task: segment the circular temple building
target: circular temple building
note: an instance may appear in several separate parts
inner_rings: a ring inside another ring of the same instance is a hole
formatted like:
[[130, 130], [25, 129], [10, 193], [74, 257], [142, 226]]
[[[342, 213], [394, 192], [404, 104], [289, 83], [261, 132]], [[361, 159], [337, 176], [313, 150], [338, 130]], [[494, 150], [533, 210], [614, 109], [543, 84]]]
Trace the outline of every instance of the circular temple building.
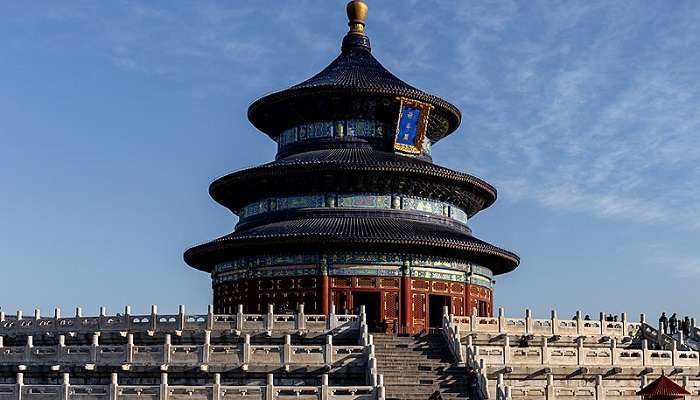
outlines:
[[479, 178], [433, 164], [430, 148], [459, 127], [461, 112], [449, 102], [415, 88], [394, 76], [373, 57], [365, 29], [366, 5], [359, 0], [348, 3], [349, 31], [342, 41], [341, 54], [322, 71], [304, 82], [256, 100], [247, 110], [250, 122], [277, 143], [278, 151], [274, 162], [232, 173], [214, 181], [209, 188], [210, 196], [240, 218], [233, 233], [187, 250], [184, 257], [188, 265], [211, 274], [216, 313], [234, 313], [239, 303], [247, 313], [261, 313], [272, 303], [277, 312], [291, 312], [304, 303], [306, 313], [329, 313], [333, 304], [337, 313], [354, 313], [364, 304], [368, 322], [376, 330], [418, 333], [440, 325], [445, 305], [456, 315], [492, 316], [494, 276], [514, 270], [519, 264], [519, 256], [476, 238], [469, 227], [470, 218], [496, 201], [496, 189]]

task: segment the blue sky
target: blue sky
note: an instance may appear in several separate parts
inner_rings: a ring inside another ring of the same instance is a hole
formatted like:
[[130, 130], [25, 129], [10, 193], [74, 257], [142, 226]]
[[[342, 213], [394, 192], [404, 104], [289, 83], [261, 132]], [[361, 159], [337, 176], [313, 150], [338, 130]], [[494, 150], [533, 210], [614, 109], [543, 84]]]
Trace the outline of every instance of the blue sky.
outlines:
[[[294, 84], [319, 71], [337, 55], [345, 30], [344, 1], [258, 1], [252, 2], [60, 2], [2, 3], [0, 10], [0, 305], [6, 311], [81, 307], [92, 315], [104, 304], [114, 313], [128, 303], [139, 313], [155, 302], [164, 311], [175, 311], [178, 303], [202, 312], [212, 297], [209, 276], [184, 266], [181, 253], [188, 247], [230, 231], [236, 220], [206, 195], [209, 182], [222, 174], [273, 159], [276, 146], [247, 122], [246, 107], [260, 95]], [[700, 3], [689, 1], [470, 2], [425, 0], [396, 3], [371, 1], [367, 28], [376, 58], [405, 81], [455, 103], [464, 113], [459, 131], [434, 147], [434, 159], [441, 164], [482, 177], [499, 189], [499, 201], [470, 222], [477, 236], [518, 253], [523, 260], [517, 271], [497, 278], [496, 303], [513, 316], [529, 307], [541, 317], [555, 307], [563, 317], [579, 309], [594, 316], [600, 311], [656, 314], [664, 309], [686, 314], [700, 311], [700, 173]]]

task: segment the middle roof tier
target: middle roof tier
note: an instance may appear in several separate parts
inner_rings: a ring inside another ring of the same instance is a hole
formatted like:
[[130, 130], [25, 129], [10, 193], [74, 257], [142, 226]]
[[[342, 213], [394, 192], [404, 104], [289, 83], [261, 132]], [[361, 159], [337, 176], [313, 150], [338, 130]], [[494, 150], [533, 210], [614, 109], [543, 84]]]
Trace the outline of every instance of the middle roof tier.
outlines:
[[260, 166], [238, 171], [219, 178], [210, 185], [209, 192], [214, 200], [236, 213], [250, 203], [270, 197], [287, 196], [310, 193], [366, 193], [397, 194], [437, 200], [452, 204], [463, 210], [470, 217], [493, 204], [497, 196], [495, 188], [481, 179], [415, 158], [394, 153], [367, 149], [344, 148], [311, 151], [292, 155]]

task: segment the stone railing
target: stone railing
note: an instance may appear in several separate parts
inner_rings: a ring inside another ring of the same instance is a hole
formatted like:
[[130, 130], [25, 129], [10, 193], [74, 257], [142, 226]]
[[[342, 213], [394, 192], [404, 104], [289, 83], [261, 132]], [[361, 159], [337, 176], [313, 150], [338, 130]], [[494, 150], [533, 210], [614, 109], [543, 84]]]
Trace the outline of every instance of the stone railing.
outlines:
[[460, 364], [466, 363], [467, 360], [466, 355], [466, 346], [461, 343], [460, 330], [459, 325], [455, 324], [452, 320], [453, 317], [450, 315], [447, 307], [445, 307], [442, 319], [442, 335], [455, 361]]
[[593, 320], [582, 319], [580, 311], [576, 313], [576, 318], [571, 320], [559, 319], [555, 311], [551, 311], [551, 319], [538, 319], [532, 318], [531, 311], [527, 310], [524, 318], [505, 318], [503, 308], [499, 308], [499, 317], [457, 316], [450, 317], [462, 333], [482, 333], [493, 334], [551, 336], [555, 335], [566, 336], [604, 336], [621, 338], [635, 336], [639, 331], [642, 323], [628, 322], [626, 314], [622, 314], [621, 321], [606, 321], [602, 312], [599, 319]]
[[442, 321], [442, 334], [454, 359], [459, 365], [463, 365], [468, 368], [473, 368], [479, 374], [479, 386], [485, 399], [489, 399], [488, 387], [489, 383], [486, 371], [486, 362], [482, 359], [480, 360], [475, 357], [476, 354], [474, 346], [466, 346], [461, 343], [459, 327], [452, 321], [452, 317], [449, 313], [449, 308], [444, 306]]
[[[575, 398], [595, 400], [616, 399], [638, 399], [637, 391], [646, 386], [653, 378], [645, 375], [638, 379], [616, 380], [606, 379], [601, 375], [597, 375], [588, 382], [582, 381], [575, 384], [568, 380], [555, 380], [551, 373], [541, 380], [521, 380], [507, 385], [503, 374], [499, 374], [495, 387], [496, 399], [501, 400], [524, 399], [538, 399], [555, 400], [559, 398], [568, 400]], [[688, 376], [684, 376], [676, 382], [681, 385], [691, 393], [692, 399], [700, 393], [697, 381], [691, 381]]]
[[24, 384], [23, 373], [18, 373], [16, 384], [0, 384], [0, 400], [42, 400], [47, 399], [76, 400], [125, 400], [130, 399], [153, 400], [221, 400], [226, 399], [267, 400], [302, 399], [335, 400], [385, 400], [384, 389], [381, 385], [342, 387], [328, 385], [328, 375], [322, 375], [321, 386], [275, 386], [273, 374], [268, 374], [266, 386], [228, 386], [221, 383], [220, 375], [215, 373], [212, 385], [193, 386], [169, 385], [167, 373], [162, 373], [160, 385], [147, 385], [139, 386], [118, 384], [118, 375], [112, 374], [110, 385], [71, 385], [69, 375], [64, 373], [61, 385], [44, 385]]
[[75, 317], [62, 317], [60, 309], [56, 309], [53, 317], [42, 317], [39, 310], [35, 310], [33, 316], [25, 317], [20, 310], [13, 316], [8, 316], [0, 310], [0, 335], [36, 335], [44, 333], [52, 333], [56, 334], [67, 333], [120, 332], [171, 332], [214, 330], [229, 330], [241, 333], [265, 333], [269, 335], [297, 332], [325, 334], [359, 329], [359, 317], [355, 315], [337, 315], [332, 307], [329, 315], [306, 315], [302, 304], [297, 314], [274, 314], [272, 305], [268, 305], [268, 312], [264, 314], [245, 314], [241, 305], [237, 313], [228, 315], [213, 313], [213, 307], [209, 305], [208, 314], [186, 314], [184, 306], [180, 306], [178, 314], [158, 314], [156, 305], [153, 305], [150, 314], [132, 316], [130, 306], [125, 307], [124, 314], [107, 315], [105, 308], [101, 307], [99, 316], [84, 317], [80, 308], [76, 309]]
[[549, 346], [545, 340], [541, 346], [513, 347], [509, 345], [509, 338], [505, 336], [503, 345], [494, 345], [466, 346], [469, 348], [473, 346], [476, 358], [490, 365], [507, 365], [570, 366], [612, 366], [645, 367], [649, 366], [686, 367], [700, 367], [700, 353], [693, 351], [677, 350], [675, 346], [670, 350], [652, 350], [647, 348], [647, 341], [643, 340], [641, 349], [618, 348], [616, 338], [611, 339], [610, 347], [584, 347], [584, 341], [579, 337], [576, 346]]
[[289, 368], [295, 366], [327, 366], [355, 364], [364, 365], [372, 354], [371, 335], [368, 344], [353, 346], [338, 346], [333, 344], [333, 336], [326, 335], [326, 343], [322, 345], [291, 345], [291, 335], [285, 335], [284, 344], [278, 345], [263, 345], [251, 344], [249, 334], [245, 335], [242, 343], [222, 344], [210, 344], [210, 331], [205, 331], [204, 344], [172, 345], [170, 334], [166, 334], [163, 345], [135, 345], [133, 334], [128, 333], [126, 345], [100, 345], [98, 333], [92, 334], [92, 345], [65, 345], [64, 335], [59, 336], [57, 346], [33, 346], [33, 336], [27, 336], [27, 346], [4, 346], [0, 336], [0, 364], [31, 365], [53, 365], [120, 366], [125, 370], [132, 366], [177, 365], [199, 366], [204, 370], [209, 365], [239, 366], [246, 370], [249, 365], [271, 366]]

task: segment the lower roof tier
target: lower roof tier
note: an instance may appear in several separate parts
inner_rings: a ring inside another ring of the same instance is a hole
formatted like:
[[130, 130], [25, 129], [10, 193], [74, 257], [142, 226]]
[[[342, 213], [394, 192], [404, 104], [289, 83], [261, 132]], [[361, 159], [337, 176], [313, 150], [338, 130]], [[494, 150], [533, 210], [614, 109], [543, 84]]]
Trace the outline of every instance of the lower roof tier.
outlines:
[[438, 224], [428, 221], [394, 218], [391, 214], [359, 217], [355, 214], [338, 213], [334, 215], [299, 214], [296, 218], [280, 220], [240, 230], [207, 243], [188, 249], [184, 255], [185, 262], [195, 268], [208, 272], [218, 263], [241, 256], [274, 252], [278, 253], [332, 251], [386, 251], [412, 254], [416, 253], [457, 258], [487, 267], [496, 275], [514, 270], [519, 265], [519, 256], [473, 237], [468, 229], [458, 227], [453, 224]]
[[454, 204], [466, 212], [469, 217], [492, 204], [496, 199], [496, 190], [486, 182], [476, 177], [407, 156], [364, 148], [344, 148], [310, 151], [279, 159], [270, 163], [232, 173], [215, 180], [211, 185], [209, 191], [213, 199], [235, 212], [249, 204], [269, 197], [331, 192], [338, 193], [390, 193], [429, 198]]

